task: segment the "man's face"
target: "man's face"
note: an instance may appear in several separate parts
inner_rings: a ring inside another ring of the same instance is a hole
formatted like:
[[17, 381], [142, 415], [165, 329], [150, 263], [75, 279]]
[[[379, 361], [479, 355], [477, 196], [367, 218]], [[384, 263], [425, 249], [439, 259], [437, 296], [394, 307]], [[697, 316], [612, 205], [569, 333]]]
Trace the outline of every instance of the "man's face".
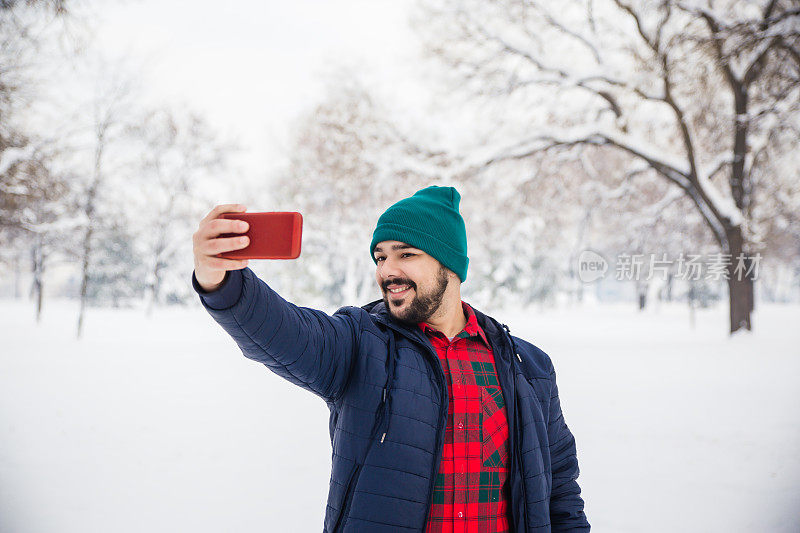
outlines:
[[[448, 285], [448, 271], [439, 261], [423, 251], [398, 241], [382, 241], [375, 247], [374, 256], [377, 260], [376, 280], [382, 292], [384, 302], [388, 310], [398, 321], [411, 325], [427, 321], [439, 308]], [[398, 292], [394, 293], [389, 289], [402, 289]]]

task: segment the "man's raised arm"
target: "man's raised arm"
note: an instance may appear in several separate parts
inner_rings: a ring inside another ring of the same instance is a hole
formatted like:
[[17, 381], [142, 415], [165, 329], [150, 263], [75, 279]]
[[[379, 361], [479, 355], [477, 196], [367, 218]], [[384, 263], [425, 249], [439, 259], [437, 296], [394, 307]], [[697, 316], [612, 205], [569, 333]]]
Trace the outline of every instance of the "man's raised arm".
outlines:
[[321, 311], [295, 305], [285, 300], [248, 268], [246, 260], [235, 260], [215, 257], [218, 253], [242, 248], [247, 245], [240, 237], [218, 238], [221, 233], [236, 233], [246, 231], [246, 222], [216, 218], [223, 212], [244, 212], [244, 206], [223, 205], [215, 207], [203, 220], [193, 237], [195, 266], [192, 276], [192, 284], [206, 310], [234, 339], [246, 357], [262, 363], [284, 378], [311, 391], [329, 401], [337, 400], [344, 390], [354, 357], [360, 325], [358, 314], [350, 314], [355, 308], [342, 308], [331, 316]]

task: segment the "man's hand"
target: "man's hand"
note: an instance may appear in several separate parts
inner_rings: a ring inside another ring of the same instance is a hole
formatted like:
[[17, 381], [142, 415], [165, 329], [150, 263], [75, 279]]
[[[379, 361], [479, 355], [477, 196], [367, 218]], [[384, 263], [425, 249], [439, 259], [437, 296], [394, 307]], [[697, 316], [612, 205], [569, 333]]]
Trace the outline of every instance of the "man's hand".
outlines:
[[222, 233], [242, 233], [247, 231], [249, 225], [243, 221], [218, 218], [220, 214], [228, 212], [246, 212], [246, 207], [240, 204], [227, 204], [216, 206], [200, 223], [198, 229], [193, 235], [194, 266], [195, 276], [201, 288], [209, 292], [214, 290], [221, 284], [225, 277], [226, 271], [245, 268], [249, 260], [237, 260], [215, 257], [219, 253], [245, 248], [249, 243], [249, 239], [245, 236], [218, 238]]

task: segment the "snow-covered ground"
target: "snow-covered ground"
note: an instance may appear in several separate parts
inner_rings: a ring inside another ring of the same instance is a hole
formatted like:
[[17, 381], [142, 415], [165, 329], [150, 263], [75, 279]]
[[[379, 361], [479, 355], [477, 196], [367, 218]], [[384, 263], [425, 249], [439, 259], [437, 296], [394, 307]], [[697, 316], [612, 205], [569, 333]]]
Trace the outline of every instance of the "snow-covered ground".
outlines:
[[[326, 404], [272, 374], [264, 366], [244, 358], [236, 345], [202, 308], [158, 310], [150, 320], [137, 311], [88, 310], [84, 340], [74, 340], [77, 306], [72, 302], [47, 301], [42, 324], [36, 326], [28, 302], [0, 301], [0, 531], [9, 533], [321, 531], [328, 486], [330, 457]], [[800, 532], [800, 306], [760, 305], [754, 316], [755, 333], [727, 337], [726, 308], [699, 311], [694, 330], [683, 305], [663, 306], [639, 314], [631, 304], [562, 309], [543, 312], [491, 311], [514, 332], [545, 350], [554, 359], [566, 421], [576, 436], [587, 515], [595, 532]]]

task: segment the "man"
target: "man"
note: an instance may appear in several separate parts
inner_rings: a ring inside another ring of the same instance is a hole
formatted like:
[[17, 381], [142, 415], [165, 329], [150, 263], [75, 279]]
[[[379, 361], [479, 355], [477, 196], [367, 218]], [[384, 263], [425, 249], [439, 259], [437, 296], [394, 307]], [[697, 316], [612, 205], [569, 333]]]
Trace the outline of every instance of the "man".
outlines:
[[221, 234], [247, 231], [236, 221], [216, 218], [221, 212], [243, 210], [242, 206], [217, 206], [201, 223], [194, 237], [195, 270], [191, 281], [208, 313], [233, 337], [246, 357], [260, 362], [279, 375], [325, 399], [331, 411], [329, 426], [333, 450], [331, 481], [324, 523], [324, 532], [497, 532], [590, 531], [579, 486], [575, 441], [562, 416], [553, 366], [549, 356], [532, 344], [510, 334], [508, 328], [460, 299], [460, 284], [466, 280], [468, 262], [465, 224], [459, 212], [460, 195], [453, 187], [430, 186], [390, 206], [377, 222], [370, 247], [382, 298], [361, 307], [345, 306], [330, 315], [285, 301], [241, 261], [216, 258], [214, 254], [247, 246], [236, 237], [216, 238]]

